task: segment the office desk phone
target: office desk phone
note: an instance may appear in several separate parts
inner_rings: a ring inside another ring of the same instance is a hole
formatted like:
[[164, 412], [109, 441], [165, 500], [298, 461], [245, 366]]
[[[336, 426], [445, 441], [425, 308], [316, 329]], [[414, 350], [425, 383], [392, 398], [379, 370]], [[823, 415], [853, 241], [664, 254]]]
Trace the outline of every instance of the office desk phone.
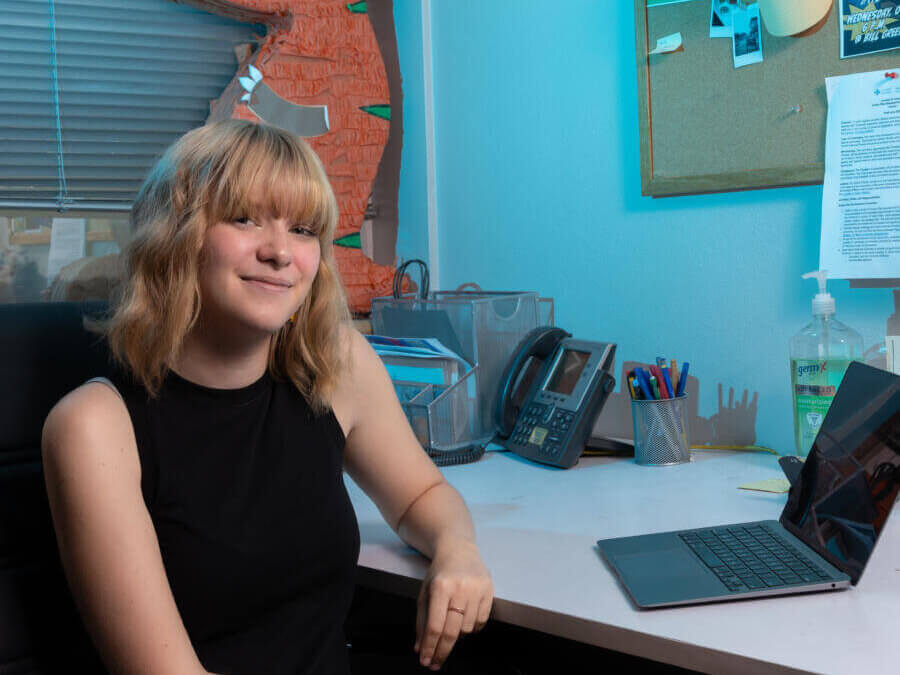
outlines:
[[501, 379], [496, 412], [499, 435], [509, 450], [534, 461], [564, 468], [572, 467], [581, 455], [595, 419], [616, 383], [611, 371], [613, 367], [616, 344], [575, 339], [563, 329], [544, 326], [534, 330], [523, 339], [515, 351]]

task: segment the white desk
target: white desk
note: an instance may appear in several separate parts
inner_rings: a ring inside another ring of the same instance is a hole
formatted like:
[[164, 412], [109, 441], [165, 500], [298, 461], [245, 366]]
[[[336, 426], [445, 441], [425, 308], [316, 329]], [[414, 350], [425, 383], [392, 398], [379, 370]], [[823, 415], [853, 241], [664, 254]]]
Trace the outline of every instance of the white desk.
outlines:
[[[737, 489], [738, 484], [782, 475], [775, 456], [763, 453], [695, 452], [693, 463], [671, 467], [640, 467], [628, 459], [584, 458], [572, 469], [564, 471], [540, 466], [506, 453], [490, 452], [478, 463], [442, 469], [448, 481], [462, 493], [474, 517], [479, 547], [496, 586], [493, 619], [663, 662], [704, 671], [737, 673], [808, 671], [834, 673], [897, 673], [900, 662], [900, 512], [892, 515], [860, 583], [850, 590], [645, 611], [637, 610], [595, 548], [596, 539], [779, 517], [786, 496]], [[398, 540], [365, 494], [347, 477], [346, 482], [357, 513], [361, 533], [360, 584], [401, 595], [414, 596], [428, 561]]]

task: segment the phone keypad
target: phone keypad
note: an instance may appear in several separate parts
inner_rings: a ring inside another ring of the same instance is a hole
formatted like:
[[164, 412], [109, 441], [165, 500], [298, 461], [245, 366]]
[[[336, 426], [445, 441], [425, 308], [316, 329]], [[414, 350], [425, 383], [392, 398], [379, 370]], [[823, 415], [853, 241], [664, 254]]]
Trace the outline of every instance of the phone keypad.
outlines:
[[574, 418], [574, 412], [557, 409], [550, 421], [550, 425], [551, 429], [559, 430], [561, 432], [566, 432], [569, 428]]
[[[565, 443], [569, 430], [574, 419], [574, 412], [568, 411], [538, 403], [532, 403], [521, 415], [510, 439], [513, 444], [520, 446], [532, 446], [536, 448], [538, 453], [548, 459], [559, 458], [565, 448]], [[539, 445], [531, 442], [536, 427], [542, 429], [540, 436], [544, 440]]]

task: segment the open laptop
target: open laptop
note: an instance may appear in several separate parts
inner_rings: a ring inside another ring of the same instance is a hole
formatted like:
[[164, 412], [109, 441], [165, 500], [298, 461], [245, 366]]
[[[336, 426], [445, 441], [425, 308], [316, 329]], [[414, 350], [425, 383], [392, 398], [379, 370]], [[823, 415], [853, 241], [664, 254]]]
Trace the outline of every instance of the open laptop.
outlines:
[[849, 366], [797, 480], [793, 484], [779, 522], [774, 520], [601, 540], [597, 546], [639, 608], [649, 608], [843, 588], [858, 582], [900, 490], [900, 376], [856, 362]]

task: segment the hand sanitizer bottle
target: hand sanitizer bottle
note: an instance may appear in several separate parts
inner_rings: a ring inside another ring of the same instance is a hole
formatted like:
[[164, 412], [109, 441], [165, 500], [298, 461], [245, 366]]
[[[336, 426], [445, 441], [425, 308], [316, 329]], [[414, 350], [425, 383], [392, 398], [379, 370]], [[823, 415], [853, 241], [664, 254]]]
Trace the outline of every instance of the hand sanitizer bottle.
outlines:
[[805, 457], [809, 452], [845, 372], [851, 361], [861, 359], [863, 352], [863, 339], [858, 332], [834, 318], [835, 310], [835, 300], [826, 290], [827, 271], [817, 271], [802, 275], [803, 279], [815, 277], [818, 282], [818, 292], [812, 301], [813, 320], [792, 338], [790, 344], [790, 360], [796, 454]]

